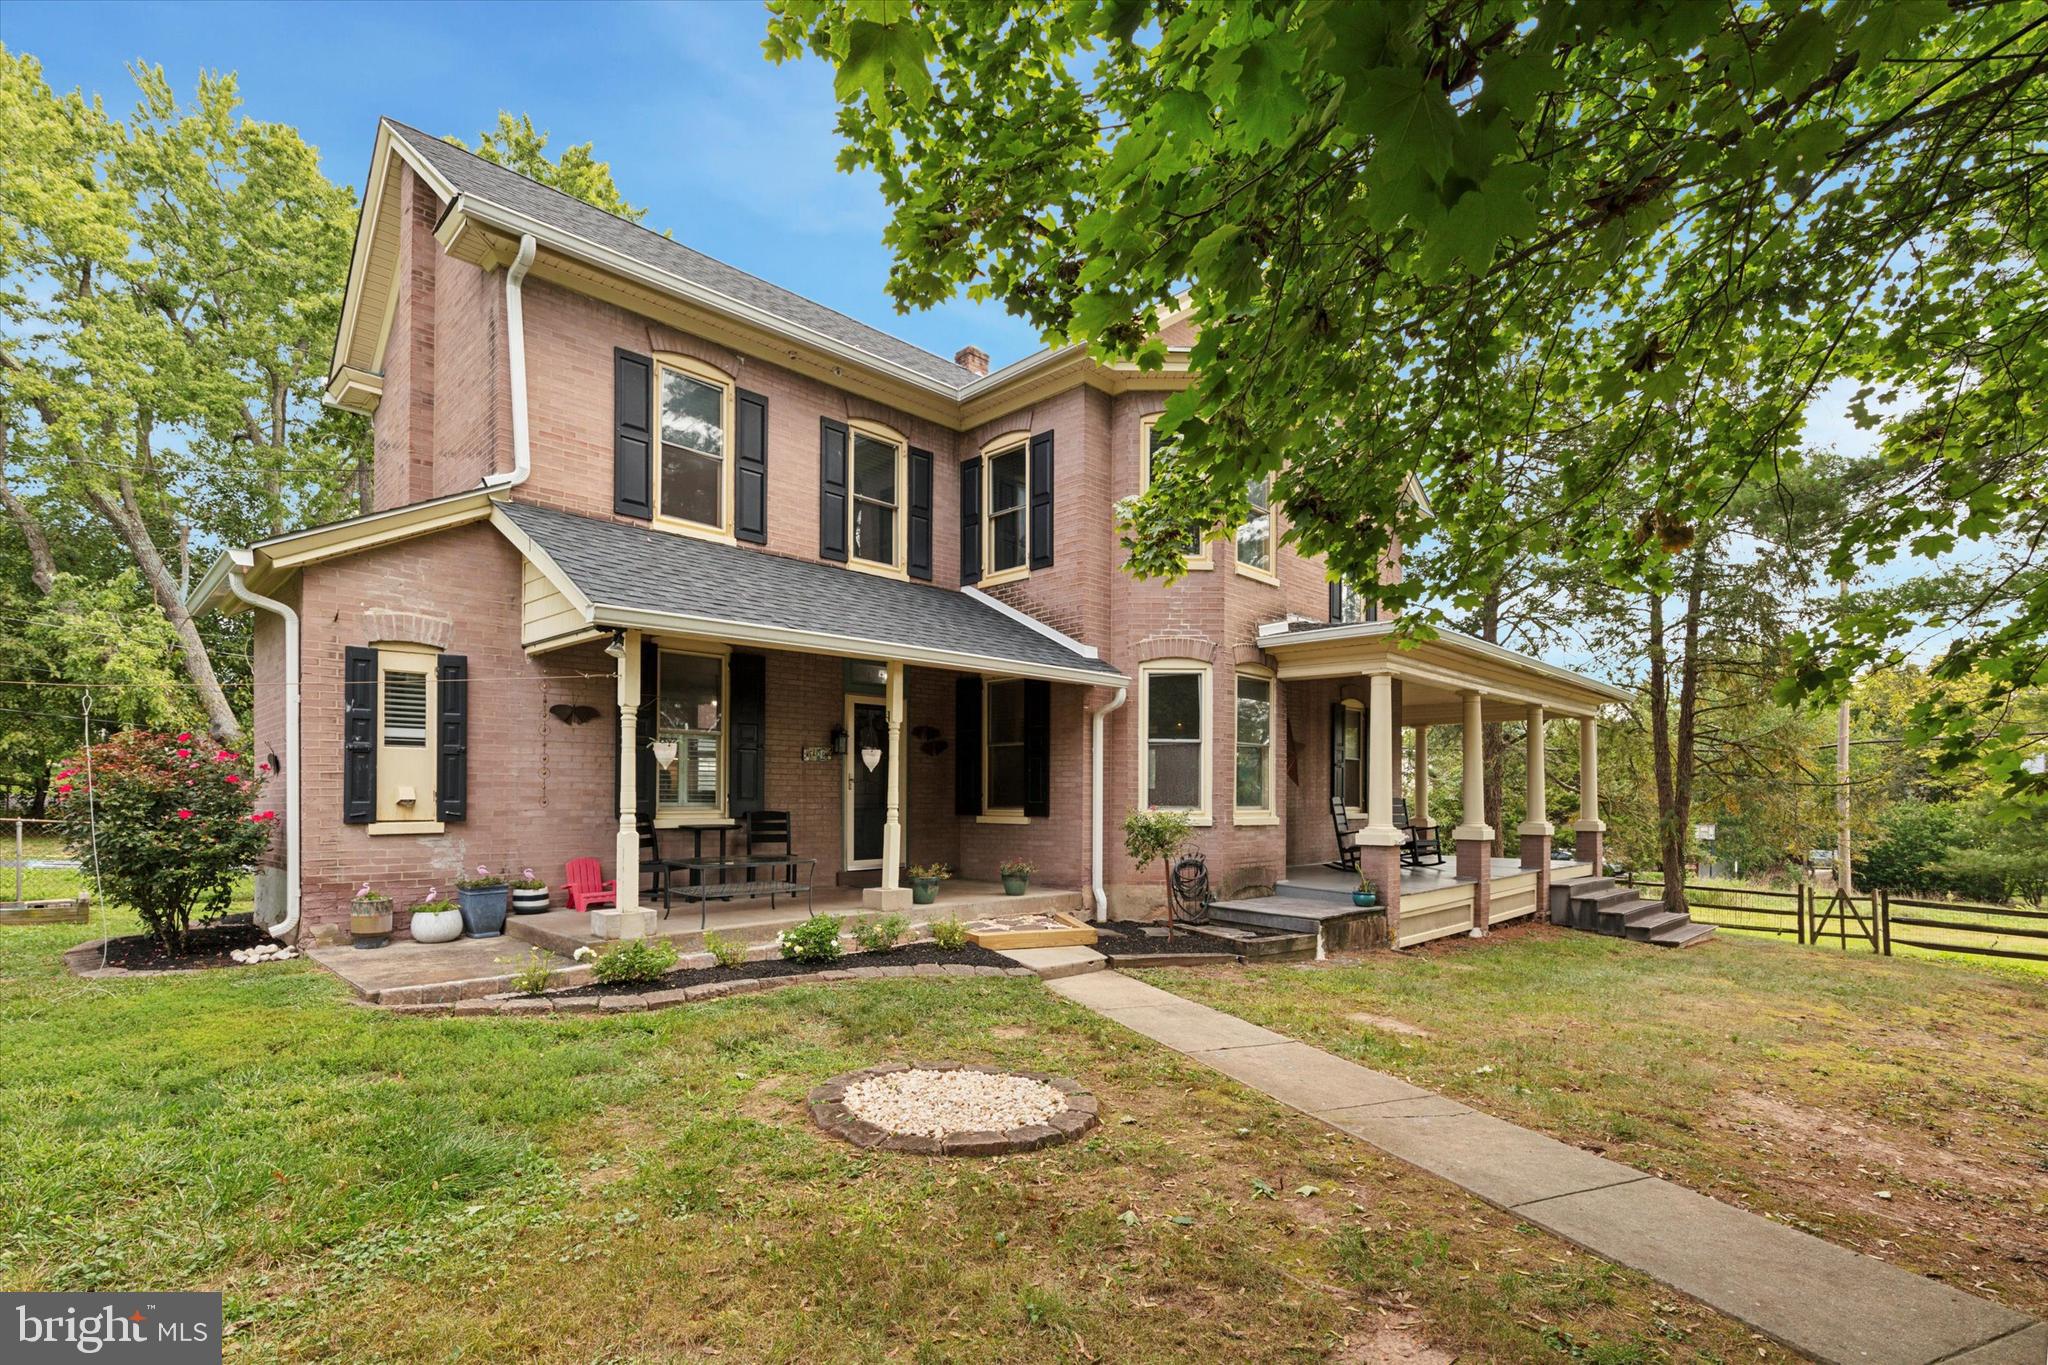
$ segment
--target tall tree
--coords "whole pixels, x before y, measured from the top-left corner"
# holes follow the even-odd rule
[[[341,512],[368,439],[360,421],[320,409],[350,237],[353,197],[321,176],[316,155],[290,128],[240,117],[233,77],[202,77],[191,105],[181,107],[159,67],[135,68],[140,101],[126,122],[110,117],[97,98],[52,93],[31,56],[0,51],[0,223],[0,276],[13,286],[0,295],[0,430],[5,514],[30,548],[33,584],[46,595],[62,590],[47,528],[23,490],[91,510],[113,533],[176,643],[183,674],[210,729],[223,740],[238,737],[242,725],[200,628],[183,601],[194,548],[246,541]]]
[[[595,159],[592,142],[570,145],[552,160],[545,153],[552,134],[536,129],[529,114],[514,115],[501,109],[495,129],[480,132],[474,147],[453,136],[445,139],[488,160],[634,223],[643,223],[648,209],[630,205],[615,185],[609,163]]]
[[[891,205],[892,293],[902,306],[932,306],[963,288],[1111,357],[1164,364],[1157,320],[1186,297],[1198,330],[1192,386],[1166,410],[1183,458],[1136,503],[1130,533],[1140,572],[1177,573],[1176,528],[1239,520],[1246,480],[1275,469],[1294,541],[1365,578],[1392,536],[1414,544],[1425,530],[1400,491],[1412,473],[1430,494],[1442,557],[1393,596],[1471,611],[1531,530],[1458,472],[1478,454],[1569,431],[1590,405],[1602,415],[1559,480],[1560,549],[1618,584],[1648,583],[1750,482],[1799,461],[1800,418],[1819,387],[1845,375],[1923,400],[1887,431],[1895,481],[1884,502],[1844,528],[1832,569],[1840,580],[1900,546],[1937,555],[1945,535],[2005,535],[2037,545],[2048,427],[2040,185],[2048,175],[2048,5],[1843,0],[1834,4],[1426,0],[1048,0],[1020,6],[773,0],[768,55],[818,54],[836,67],[844,163],[874,171]],[[1948,668],[2041,676],[2048,590],[1967,619]],[[1889,646],[1888,621],[1868,618],[1818,636],[1790,691],[1829,692]],[[1955,742],[1994,752],[2007,743],[1979,712],[1953,718]],[[1624,513],[1602,490],[1635,474],[1652,496]],[[1535,376],[1538,401],[1497,379],[1505,366]]]

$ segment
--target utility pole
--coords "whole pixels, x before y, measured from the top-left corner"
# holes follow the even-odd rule
[[[1836,879],[1840,893],[1846,896],[1854,894],[1851,860],[1849,761],[1850,739],[1850,694],[1846,687],[1838,709],[1837,757],[1836,762],[1837,786],[1836,803],[1839,827],[1837,856]],[[1840,589],[1840,598],[1845,608],[1848,584],[1844,582]]]

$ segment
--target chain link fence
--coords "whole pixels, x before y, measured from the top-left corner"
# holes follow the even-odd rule
[[[84,922],[89,912],[89,876],[63,846],[55,822],[21,817],[0,817],[0,922],[21,923]]]

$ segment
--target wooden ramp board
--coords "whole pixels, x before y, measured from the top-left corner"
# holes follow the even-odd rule
[[[84,896],[73,899],[33,900],[25,902],[0,903],[0,926],[13,925],[36,925],[66,923],[87,923],[90,916],[90,900]]]
[[[1081,946],[1093,946],[1097,941],[1097,932],[1092,926],[1060,910],[1045,913],[1002,919],[988,919],[969,922],[966,926],[968,941],[985,948],[997,950]]]

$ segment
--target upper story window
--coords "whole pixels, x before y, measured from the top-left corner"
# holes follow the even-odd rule
[[[660,445],[656,505],[661,517],[725,533],[730,524],[730,466],[729,455],[733,386],[708,368],[679,360],[664,360],[657,365]]]
[[[986,539],[984,580],[1026,572],[1029,559],[1028,496],[1028,438],[1020,436],[999,438],[984,454],[984,519]]]
[[[1343,624],[1356,624],[1376,622],[1379,618],[1377,601],[1360,593],[1350,580],[1346,579],[1332,585],[1332,622]]]
[[[725,786],[723,779],[726,660],[721,656],[662,650],[659,654],[655,712],[656,806],[658,815],[713,816],[723,813]]]
[[[1249,483],[1247,490],[1252,515],[1236,530],[1236,563],[1240,570],[1260,577],[1275,578],[1273,520],[1271,505],[1272,480],[1270,476]]]
[[[850,562],[896,569],[903,567],[903,536],[901,528],[901,502],[907,478],[905,464],[907,447],[902,438],[879,427],[851,426],[851,485],[848,503]]]
[[[1149,414],[1141,419],[1142,433],[1141,490],[1149,485],[1152,480],[1155,463],[1171,459],[1175,443],[1171,437],[1161,436],[1156,429],[1161,414]],[[1189,568],[1210,568],[1212,563],[1207,544],[1198,533],[1190,536],[1186,549],[1187,560]]]

